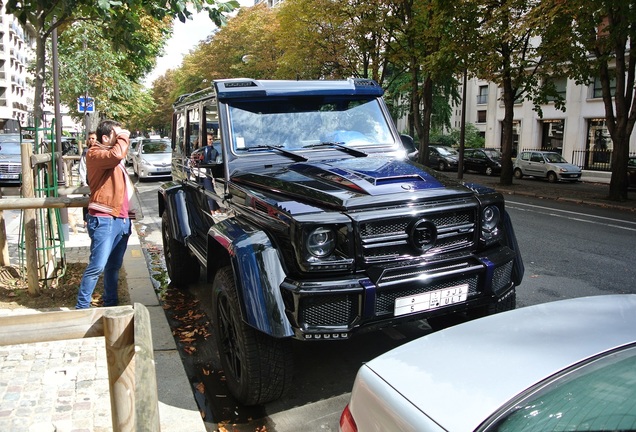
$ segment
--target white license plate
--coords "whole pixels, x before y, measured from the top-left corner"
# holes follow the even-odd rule
[[[394,316],[409,314],[437,308],[465,301],[467,298],[469,287],[468,283],[457,286],[411,296],[397,298],[395,301]]]
[[[17,179],[19,178],[19,174],[0,174],[0,179]]]

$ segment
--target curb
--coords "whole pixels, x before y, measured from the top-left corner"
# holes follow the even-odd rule
[[[193,394],[193,390],[188,378],[163,308],[160,304],[154,289],[150,276],[150,271],[136,231],[134,225],[123,264],[125,270],[131,302],[143,304],[148,310],[150,316],[154,358],[158,393],[160,426],[162,430],[190,432],[206,430],[201,414]]]

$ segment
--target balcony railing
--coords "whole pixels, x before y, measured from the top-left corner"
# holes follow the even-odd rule
[[[477,104],[486,104],[488,101],[488,95],[477,95]]]

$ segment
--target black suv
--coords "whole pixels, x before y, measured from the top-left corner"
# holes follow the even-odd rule
[[[216,81],[211,89],[182,97],[174,104],[173,131],[173,181],[163,184],[158,194],[166,265],[173,286],[182,286],[199,279],[201,267],[209,283],[213,309],[212,321],[229,389],[243,404],[259,404],[278,398],[290,386],[292,374],[290,346],[292,338],[305,343],[328,340],[341,343],[363,328],[385,326],[409,320],[443,318],[457,314],[471,318],[515,308],[515,287],[522,279],[523,265],[502,196],[493,190],[473,184],[457,184],[408,159],[400,138],[382,98],[383,90],[374,81],[362,79],[335,81],[267,81],[235,79]],[[220,140],[216,157],[203,164],[201,157],[190,157],[209,132]]]

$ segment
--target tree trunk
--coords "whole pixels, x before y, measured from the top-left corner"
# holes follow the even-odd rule
[[[503,133],[502,134],[502,167],[500,179],[500,185],[505,186],[512,184],[512,131],[514,116],[514,92],[512,86],[511,78],[508,76],[503,79],[504,118],[502,124]]]

